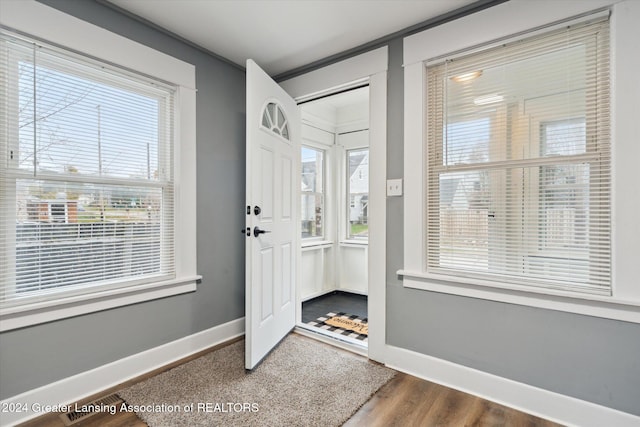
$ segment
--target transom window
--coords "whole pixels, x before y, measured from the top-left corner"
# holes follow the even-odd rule
[[[609,38],[608,19],[552,31],[477,52],[427,63],[426,223],[426,268],[427,272],[524,285],[610,295],[611,248],[610,240]]]

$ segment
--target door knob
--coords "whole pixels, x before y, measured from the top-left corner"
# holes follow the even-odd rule
[[[253,231],[254,237],[258,237],[261,234],[269,233],[272,231],[262,230],[257,226],[255,226]]]

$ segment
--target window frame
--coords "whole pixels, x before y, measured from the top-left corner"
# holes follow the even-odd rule
[[[620,223],[637,230],[631,215],[622,210],[622,204],[638,207],[638,201],[631,202],[628,198],[633,189],[621,182],[634,176],[633,168],[626,159],[640,151],[626,140],[635,140],[631,115],[626,112],[631,102],[636,102],[632,96],[615,89],[636,87],[631,71],[621,71],[625,67],[633,67],[638,61],[626,57],[633,54],[632,47],[618,42],[623,38],[635,37],[640,31],[634,27],[633,20],[640,12],[631,1],[619,2],[602,0],[586,4],[567,1],[556,2],[553,7],[545,8],[520,2],[509,2],[487,9],[481,14],[474,14],[405,38],[404,43],[404,130],[405,144],[404,157],[405,179],[404,218],[404,267],[397,272],[402,278],[404,287],[582,314],[599,317],[640,323],[640,288],[633,277],[640,271],[630,252],[622,252],[640,246],[632,239],[639,234],[621,232]],[[541,31],[546,32],[556,27],[565,26],[568,21],[590,19],[592,13],[611,14],[611,78],[614,83],[611,88],[612,122],[612,233],[611,240],[612,296],[581,294],[553,289],[525,289],[504,283],[426,273],[424,230],[426,226],[424,206],[423,184],[426,171],[423,164],[426,109],[426,72],[425,61],[469,49],[476,49],[480,45],[498,45],[508,40]],[[444,43],[428,43],[436,38]],[[449,37],[453,32],[461,37]],[[624,116],[624,122],[618,116]]]
[[[322,215],[321,234],[317,236],[309,236],[307,237],[301,236],[302,245],[304,246],[326,240],[327,235],[326,230],[328,224],[327,217],[327,211],[326,207],[327,203],[327,184],[328,182],[327,171],[330,170],[327,166],[329,147],[323,147],[322,144],[315,143],[307,139],[305,139],[301,146],[301,150],[306,148],[322,154],[322,177],[321,192],[315,191],[301,191],[301,197],[311,195],[320,196],[322,200]],[[302,198],[300,202],[302,203]]]
[[[56,46],[148,76],[177,86],[174,104],[174,191],[174,234],[175,278],[149,283],[134,284],[124,288],[101,290],[91,294],[63,296],[59,298],[5,309],[0,312],[0,332],[36,324],[189,292],[196,291],[196,282],[202,278],[196,272],[196,240],[195,217],[196,205],[195,140],[196,132],[195,67],[180,60],[36,2],[12,2],[3,9],[0,24],[9,30],[27,34],[48,44]],[[40,25],[45,21],[50,25]],[[58,28],[66,28],[61,33]]]
[[[351,233],[351,194],[367,194],[367,205],[369,199],[370,189],[370,185],[369,183],[367,193],[352,193],[351,190],[349,170],[350,170],[350,163],[349,157],[351,152],[358,151],[367,151],[366,157],[370,154],[368,146],[357,147],[356,145],[345,148],[345,159],[344,178],[346,186],[345,187],[345,201],[344,201],[346,209],[344,221],[345,223],[345,241],[359,243],[368,243],[368,231],[366,236],[356,236]],[[367,181],[369,181],[370,172],[367,176]],[[367,213],[367,227],[368,225],[368,215]]]
[[[371,154],[371,132],[370,128],[360,128],[358,125],[356,128],[347,130],[336,134],[336,144],[338,160],[338,169],[336,173],[338,178],[338,190],[339,196],[337,220],[339,229],[338,236],[340,244],[348,245],[365,246],[369,245],[369,236],[358,238],[350,237],[350,211],[349,188],[349,171],[348,152],[354,150],[361,150],[365,149],[369,150],[369,157]],[[372,187],[371,182],[372,177],[370,173],[369,178],[369,203],[371,203],[371,191]],[[373,176],[374,181],[378,174]],[[367,221],[370,222],[370,215]],[[371,168],[371,158],[369,167]]]
[[[173,195],[173,173],[170,169],[173,140],[171,129],[174,123],[167,120],[173,116],[173,98],[174,88],[161,82],[112,67],[89,58],[38,41],[37,55],[42,49],[44,58],[31,55],[26,51],[17,53],[8,64],[7,88],[18,93],[17,71],[23,61],[27,61],[28,67],[33,69],[35,76],[40,66],[45,74],[54,73],[60,78],[71,77],[117,90],[122,90],[151,99],[158,99],[157,133],[158,179],[144,178],[124,178],[119,174],[71,174],[67,171],[56,173],[28,164],[25,169],[20,163],[20,141],[11,147],[11,158],[7,159],[8,166],[5,193],[14,205],[6,203],[3,209],[10,215],[5,220],[10,223],[17,221],[14,201],[19,181],[41,182],[47,185],[74,183],[107,186],[115,184],[122,188],[132,188],[158,190],[162,193],[163,208],[157,236],[160,240],[159,257],[159,270],[151,273],[99,280],[82,284],[65,284],[57,288],[47,300],[63,299],[76,295],[89,295],[94,292],[175,279],[175,271],[165,271],[164,261],[168,258],[173,259],[173,214],[175,201]],[[61,201],[42,199],[41,203],[46,203],[47,217],[50,223],[69,223],[69,200]],[[26,49],[33,49],[31,38],[8,32],[8,38]],[[18,115],[18,102],[7,104],[9,123],[12,133],[18,128],[11,123]],[[12,266],[8,270],[17,282],[14,265],[18,267],[15,251],[7,251],[6,262]],[[26,292],[17,299],[23,299],[20,306],[43,300],[42,294],[31,295]],[[113,69],[109,72],[117,75],[116,80],[111,80],[99,71],[104,68]],[[6,99],[19,100],[19,94]],[[0,141],[0,148],[4,142],[8,145],[11,141]],[[16,236],[12,236],[6,241],[14,241]],[[15,293],[13,288],[8,288],[10,293]],[[55,212],[55,206],[62,208]],[[29,85],[27,93],[31,90]]]
[[[533,241],[541,236],[542,225],[530,212],[538,212],[540,200],[539,174],[528,173],[536,169],[542,170],[549,166],[588,164],[592,179],[600,179],[599,171],[608,170],[609,150],[608,123],[600,123],[597,118],[606,114],[609,108],[608,102],[597,111],[562,94],[533,92],[528,95],[483,107],[477,106],[461,115],[459,108],[448,107],[462,101],[456,97],[446,98],[451,74],[457,75],[454,59],[450,69],[447,63],[425,64],[427,70],[426,95],[436,94],[437,100],[426,105],[436,111],[425,118],[427,129],[431,128],[426,137],[426,189],[430,203],[426,206],[428,226],[425,271],[445,276],[467,277],[499,282],[506,281],[515,288],[519,286],[563,289],[578,293],[611,295],[610,276],[589,277],[591,269],[604,269],[606,265],[591,255],[589,250],[544,250]],[[457,232],[449,228],[443,231],[438,223],[450,211],[439,205],[441,177],[467,173],[467,177],[490,170],[489,201],[486,246],[473,246],[456,240]],[[542,155],[541,126],[545,123],[556,123],[581,118],[590,130],[584,126],[584,145],[579,153]],[[466,135],[465,126],[474,126],[475,138],[490,141],[482,160],[457,158],[459,129]],[[594,40],[603,27],[609,27],[603,16],[579,28],[581,46],[591,50],[598,61],[608,58],[608,49],[595,50]],[[545,52],[552,52],[565,36],[565,27],[542,35],[544,41],[530,39],[524,32],[525,44],[506,42],[507,55],[534,45],[540,47],[544,42]],[[589,210],[597,210],[600,203],[609,205],[609,187],[597,187],[585,196],[592,201]],[[460,60],[468,67],[472,60],[482,61],[487,55],[494,59],[489,68],[505,65],[491,48]],[[586,268],[570,269],[583,273],[572,276],[556,269],[554,278],[543,277],[542,272],[548,264],[566,267],[581,265]],[[513,123],[514,119],[523,127],[529,128],[531,138],[522,138],[511,132],[511,127],[503,128],[499,123]],[[595,222],[588,222],[589,230],[586,237],[610,232],[609,223],[600,228]],[[523,157],[508,154],[514,149],[511,144],[526,152],[539,154]],[[592,130],[603,124],[602,144],[594,143],[598,131]],[[607,244],[603,243],[594,252],[605,250]],[[473,252],[470,257],[460,256],[468,250]],[[490,133],[479,136],[480,128]],[[473,234],[470,230],[465,236],[470,239]],[[591,86],[584,89],[591,92],[595,88]],[[540,50],[534,55],[547,55]],[[602,84],[588,76],[597,85]],[[460,213],[471,212],[463,209]]]

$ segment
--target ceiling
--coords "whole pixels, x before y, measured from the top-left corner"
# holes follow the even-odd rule
[[[472,3],[474,0],[232,0],[108,0],[113,4],[153,23],[243,67],[248,58],[254,59],[272,77],[359,46]]]

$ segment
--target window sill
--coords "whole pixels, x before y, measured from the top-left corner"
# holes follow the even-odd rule
[[[304,250],[310,250],[331,247],[334,245],[334,242],[329,240],[314,240],[310,241],[303,241],[300,247]]]
[[[368,247],[368,240],[343,240],[345,241],[340,241],[340,246],[345,247]]]
[[[182,278],[160,282],[104,291],[92,294],[75,296],[52,301],[41,302],[18,307],[14,307],[3,310],[0,316],[0,332],[95,312],[128,305],[195,291],[197,282],[202,276],[190,276]]]
[[[404,270],[400,270],[396,273],[403,278],[403,287],[501,302],[554,310],[635,323],[640,323],[640,300],[624,300],[613,297],[585,294],[547,289],[525,289],[521,287],[504,284],[493,284],[475,283],[471,280],[461,282],[462,278]]]

